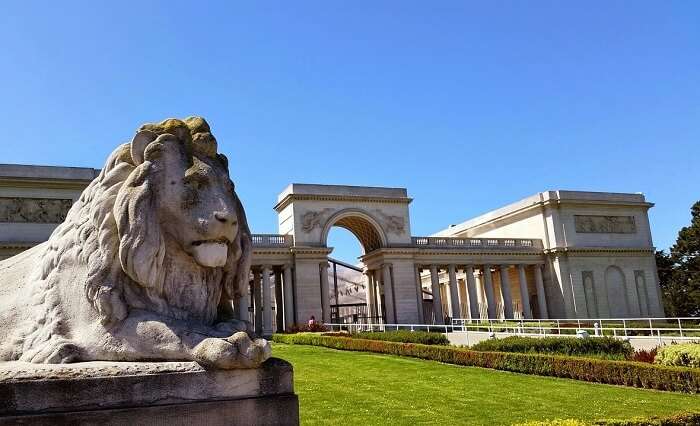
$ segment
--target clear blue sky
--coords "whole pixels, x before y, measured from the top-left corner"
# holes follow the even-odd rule
[[[407,187],[415,201],[411,206],[413,235],[427,234],[547,188],[644,193],[657,206],[650,211],[656,246],[670,246],[679,228],[689,222],[689,207],[700,195],[700,2],[593,1],[414,2],[403,1],[197,2],[6,2],[0,17],[0,114],[4,128],[0,162],[99,167],[116,145],[129,139],[139,123],[198,114],[207,117],[231,165],[231,171],[255,232],[275,233],[278,225],[272,207],[279,192],[290,182],[327,183]],[[340,232],[330,243],[345,247],[338,256],[347,259],[360,251]]]

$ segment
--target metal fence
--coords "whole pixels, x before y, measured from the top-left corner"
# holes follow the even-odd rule
[[[540,336],[575,336],[583,331],[592,336],[609,336],[621,338],[634,338],[681,341],[700,340],[700,318],[687,317],[683,318],[630,318],[564,319],[490,320],[453,319],[451,324],[440,325],[428,324],[388,324],[365,322],[342,324],[336,323],[324,324],[333,331],[345,330],[350,332],[369,331],[416,330],[446,333],[475,332],[502,333],[509,335]]]

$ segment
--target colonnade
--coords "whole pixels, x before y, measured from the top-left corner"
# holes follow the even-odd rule
[[[294,302],[292,278],[292,267],[290,263],[283,265],[255,265],[251,267],[252,275],[248,294],[244,294],[239,300],[238,312],[243,312],[242,319],[252,321],[256,334],[268,336],[274,333],[288,329],[295,324],[294,311]],[[275,308],[275,317],[276,331],[273,327],[273,299]]]
[[[497,319],[501,316],[506,319],[515,319],[514,300],[520,300],[519,309],[525,319],[533,318],[533,309],[530,305],[530,294],[536,294],[538,318],[548,319],[548,309],[545,294],[541,264],[435,264],[416,264],[415,269],[418,302],[423,302],[421,279],[422,271],[427,270],[429,274],[434,323],[442,324],[446,317],[472,319]],[[253,322],[256,334],[268,336],[291,327],[297,322],[293,278],[293,268],[291,263],[282,265],[253,265],[251,271],[250,292],[240,299],[238,311],[243,312],[242,318]],[[382,263],[363,270],[366,291],[367,323],[397,323],[394,271],[391,263]],[[331,300],[327,260],[317,263],[319,276],[320,310],[317,320],[326,323],[331,323]],[[447,278],[441,281],[440,277],[443,270]],[[511,286],[511,280],[517,280],[517,285]],[[431,318],[424,318],[424,322],[429,323]],[[273,321],[273,305],[275,317]]]
[[[395,299],[392,278],[392,265],[389,263],[384,263],[379,268],[373,269],[366,269],[363,271],[366,291],[367,319],[368,323],[375,323],[379,322],[392,323],[396,323]]]
[[[543,282],[542,269],[543,265],[509,264],[493,265],[489,264],[477,265],[465,265],[451,264],[445,265],[431,264],[417,266],[417,276],[421,275],[422,270],[426,269],[430,271],[430,281],[432,297],[432,306],[435,323],[442,324],[445,317],[463,318],[461,306],[468,307],[467,313],[469,319],[479,319],[483,316],[479,306],[486,305],[486,317],[490,319],[497,319],[499,315],[496,290],[494,283],[494,274],[498,274],[500,283],[499,290],[499,296],[503,303],[503,315],[505,319],[514,319],[513,299],[509,269],[513,267],[517,268],[518,285],[515,290],[519,292],[523,317],[527,319],[534,318],[530,304],[527,274],[527,267],[533,267],[534,285],[536,294],[539,317],[544,319],[548,318],[548,311]],[[462,271],[465,279],[466,291],[461,295],[457,277],[457,270]],[[448,279],[445,284],[448,288],[443,288],[440,279],[440,272],[443,268],[447,273]],[[443,294],[449,299],[443,304]],[[447,306],[448,312],[443,312],[443,306]]]

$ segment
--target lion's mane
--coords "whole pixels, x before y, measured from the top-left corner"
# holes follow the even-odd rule
[[[78,303],[86,309],[95,309],[102,324],[107,328],[116,325],[127,316],[130,308],[147,308],[172,318],[196,320],[210,324],[223,313],[231,312],[232,301],[238,298],[247,284],[252,252],[251,236],[241,203],[236,196],[239,231],[234,241],[229,244],[227,261],[224,267],[200,271],[204,285],[209,285],[208,305],[203,312],[191,312],[170,300],[166,269],[177,269],[177,260],[169,259],[158,219],[154,196],[153,164],[143,158],[154,158],[163,147],[162,143],[150,143],[144,152],[134,148],[133,142],[121,145],[111,153],[98,177],[93,180],[71,208],[64,222],[52,233],[41,259],[41,267],[34,279],[34,301],[36,316],[30,329],[23,333],[23,346],[28,356],[45,342],[67,334],[65,308],[60,302],[60,272],[73,268],[84,268],[84,282],[72,282],[67,285],[84,285],[85,303]],[[147,130],[158,136],[166,134],[185,146],[185,159],[191,166],[194,156],[214,158],[223,168],[228,169],[227,157],[217,153],[217,143],[205,120],[199,117],[190,117],[183,120],[169,119],[159,123],[143,125],[139,130]],[[145,306],[131,306],[134,300]]]

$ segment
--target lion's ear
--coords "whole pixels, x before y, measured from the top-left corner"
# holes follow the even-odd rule
[[[135,166],[138,166],[143,163],[144,159],[144,154],[146,147],[158,137],[156,133],[149,130],[141,130],[136,133],[130,144],[130,149],[132,160]]]

